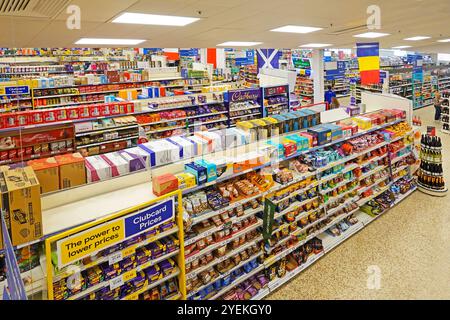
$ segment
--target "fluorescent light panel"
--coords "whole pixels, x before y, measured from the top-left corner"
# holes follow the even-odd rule
[[[75,43],[75,44],[88,45],[136,45],[144,42],[147,40],[131,39],[117,39],[97,38],[82,38],[76,42]]]
[[[353,36],[353,37],[360,38],[377,38],[386,36],[390,35],[387,33],[369,32],[365,33],[359,34]]]
[[[401,46],[397,46],[391,48],[393,49],[403,49],[410,48],[413,46],[403,45]]]
[[[322,30],[322,28],[314,27],[303,26],[291,25],[287,25],[282,27],[281,27],[270,30],[270,31],[275,32],[297,33],[305,34],[317,31]]]
[[[428,36],[416,36],[414,37],[406,38],[403,40],[410,41],[418,41],[432,38]]]
[[[303,45],[299,46],[301,47],[306,48],[319,48],[331,46],[331,44],[315,43],[311,43]]]
[[[445,43],[450,42],[450,38],[448,39],[444,39],[438,40],[438,42]]]
[[[111,22],[116,23],[135,24],[150,25],[175,26],[185,26],[194,22],[200,20],[200,18],[186,17],[177,16],[157,15],[151,14],[135,13],[125,12],[116,18]]]
[[[233,47],[240,46],[247,47],[254,46],[262,44],[262,42],[254,42],[236,41],[227,41],[229,42],[220,43],[222,44],[217,44],[217,46],[224,46]]]

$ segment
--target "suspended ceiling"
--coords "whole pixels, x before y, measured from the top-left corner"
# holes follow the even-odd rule
[[[74,42],[83,37],[100,38],[122,38],[145,39],[140,47],[213,47],[225,41],[255,41],[264,43],[259,47],[274,48],[294,48],[307,43],[329,43],[335,48],[352,48],[357,40],[353,35],[369,31],[365,26],[368,15],[366,11],[369,5],[376,4],[381,8],[381,29],[376,31],[392,34],[389,36],[377,39],[383,48],[404,45],[412,45],[414,51],[443,53],[450,53],[450,43],[438,43],[437,39],[450,38],[450,0],[250,0],[27,0],[32,2],[25,13],[4,10],[0,10],[0,47],[75,47]],[[200,21],[181,27],[130,25],[110,23],[122,12],[131,12],[200,17]],[[270,32],[270,29],[289,24],[320,27],[324,30],[308,34],[294,34]],[[66,11],[68,5],[78,5],[81,10],[81,30],[69,30],[66,26],[66,21],[69,16]],[[418,35],[431,36],[431,39],[415,42],[405,41],[401,39]],[[21,0],[0,0],[0,4],[12,1],[19,1],[16,8],[20,8]]]

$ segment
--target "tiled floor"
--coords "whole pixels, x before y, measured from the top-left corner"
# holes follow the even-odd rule
[[[450,195],[443,198],[435,198],[416,191],[415,193],[335,249],[301,274],[269,296],[267,299],[450,299]],[[450,179],[450,136],[439,132],[444,144],[444,169],[447,183]],[[378,290],[367,288],[369,266],[378,266],[381,271],[381,284]],[[424,125],[435,125],[433,118],[434,111],[433,106],[416,111],[422,119]]]

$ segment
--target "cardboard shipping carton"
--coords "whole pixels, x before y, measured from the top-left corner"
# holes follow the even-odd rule
[[[86,184],[86,177],[85,160],[80,153],[76,153],[72,154],[67,154],[63,155],[55,156],[56,161],[59,166],[59,171],[60,189],[71,188],[80,185]]]
[[[42,226],[41,204],[40,193],[40,186],[36,175],[31,167],[25,167],[16,169],[8,170],[1,173],[2,177],[0,180],[2,195],[2,203],[5,214],[5,218],[12,242],[13,246],[16,246],[36,240],[40,239],[43,233]]]
[[[57,162],[55,158],[51,157],[52,158],[48,158],[32,160],[27,163],[34,171],[38,179],[41,189],[41,194],[56,191],[60,189],[59,171],[59,167]]]

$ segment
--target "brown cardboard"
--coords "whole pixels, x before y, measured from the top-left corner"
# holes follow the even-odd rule
[[[60,189],[59,171],[59,167],[56,159],[52,157],[53,158],[47,158],[28,161],[28,165],[33,169],[38,179],[40,186],[42,194],[51,192],[56,191]]]
[[[60,189],[64,189],[69,188],[80,185],[86,184],[86,178],[85,161],[80,153],[76,153],[72,154],[67,154],[58,156],[54,156],[59,166]]]
[[[2,174],[4,179],[0,182],[2,185],[2,200],[5,211],[5,220],[8,220],[7,223],[13,246],[17,246],[26,243],[40,239],[43,236],[40,191],[40,186],[36,176],[31,166],[23,168],[5,171]]]
[[[0,250],[4,249],[3,248],[3,239],[2,228],[2,224],[0,220]],[[2,201],[2,197],[0,193],[0,208],[4,209],[3,208]],[[0,210],[0,214],[1,216],[1,212]],[[1,177],[1,172],[0,175]],[[1,182],[0,184],[1,186]]]

